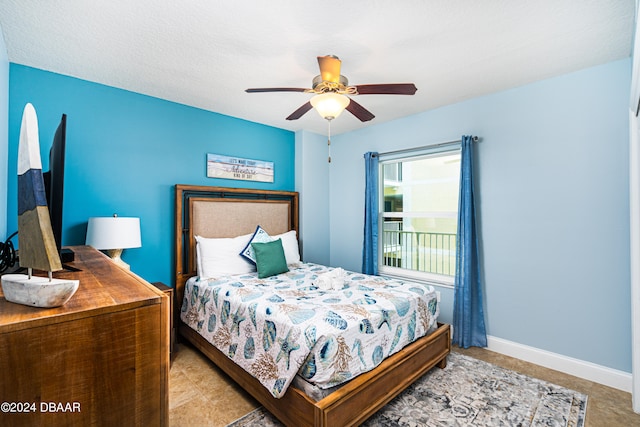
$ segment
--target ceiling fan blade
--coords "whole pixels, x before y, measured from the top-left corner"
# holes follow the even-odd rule
[[[319,65],[320,70],[320,74],[323,81],[326,81],[338,83],[340,79],[341,60],[335,56],[327,55],[329,56],[321,56],[317,57]]]
[[[275,92],[304,92],[309,89],[301,88],[294,88],[280,87],[278,88],[254,88],[246,89],[245,92],[250,93],[254,93]]]
[[[302,106],[292,113],[285,119],[287,120],[297,120],[307,112],[313,108],[310,102],[308,102],[302,105]]]
[[[413,95],[417,90],[415,84],[411,83],[396,83],[394,84],[379,84],[357,85],[355,86],[357,90],[359,95],[368,94],[386,94],[409,95]]]
[[[350,103],[347,105],[346,109],[362,122],[371,121],[375,116],[361,105],[352,99],[350,97]]]

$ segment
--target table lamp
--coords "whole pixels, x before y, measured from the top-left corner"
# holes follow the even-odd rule
[[[117,264],[126,269],[130,269],[130,266],[122,260],[121,255],[124,249],[141,247],[140,219],[133,217],[119,217],[115,213],[112,217],[95,217],[89,218],[86,239],[86,244],[100,250],[106,250],[109,257]]]

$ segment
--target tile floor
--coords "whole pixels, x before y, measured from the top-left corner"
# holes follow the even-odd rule
[[[172,364],[169,381],[169,427],[219,427],[224,426],[248,413],[260,405],[196,349],[188,345],[179,344],[175,359]]]
[[[210,427],[224,426],[254,409],[258,404],[197,350],[188,345],[179,345],[177,355],[170,372],[170,427],[194,427],[205,426]],[[475,348],[465,350],[455,347],[455,351],[480,359],[587,394],[589,398],[587,408],[586,427],[621,427],[640,426],[640,414],[635,414],[631,408],[631,395],[624,392],[519,360],[483,349]]]

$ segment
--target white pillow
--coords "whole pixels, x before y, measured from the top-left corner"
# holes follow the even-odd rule
[[[296,264],[302,260],[300,258],[298,242],[295,229],[275,236],[271,236],[274,240],[279,238],[281,239],[287,263],[287,265]]]
[[[206,279],[225,275],[244,274],[256,271],[255,267],[238,254],[247,245],[253,234],[248,234],[232,238],[207,238],[200,236],[195,236],[196,242],[197,262],[198,274],[200,279]]]

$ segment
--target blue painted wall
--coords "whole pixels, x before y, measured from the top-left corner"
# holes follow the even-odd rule
[[[330,175],[330,264],[360,271],[363,219],[364,168],[363,154],[368,151],[383,152],[458,139],[463,134],[479,135],[483,141],[476,146],[477,173],[476,188],[485,291],[487,328],[490,335],[631,373],[631,347],[628,168],[628,107],[631,67],[630,60],[622,60],[581,71],[355,131],[332,137],[333,157]],[[452,321],[452,289],[442,288],[442,320]]]
[[[173,185],[178,183],[283,190],[294,190],[295,171],[294,166],[295,137],[294,133],[114,88],[11,63],[10,70],[9,134],[9,171],[7,193],[7,232],[17,229],[16,167],[17,149],[22,111],[27,101],[34,105],[38,113],[43,170],[48,169],[48,153],[53,135],[63,112],[68,115],[63,245],[84,244],[87,219],[93,216],[109,216],[116,212],[121,216],[136,216],[141,218],[142,248],[125,250],[122,258],[130,264],[133,271],[150,281],[173,282]],[[214,153],[275,162],[275,183],[270,183],[206,178],[206,153]]]
[[[330,265],[329,234],[329,179],[330,165],[327,161],[327,138],[307,131],[297,131],[296,136],[296,190],[300,195],[300,210],[299,214],[300,228],[300,246],[303,261],[327,265]]]
[[[2,29],[0,26],[0,189],[6,189],[7,185],[8,145],[8,135],[9,77],[9,64],[6,46],[2,33]],[[4,197],[0,197],[0,241],[4,242],[7,237],[7,213],[6,205],[7,199]]]

